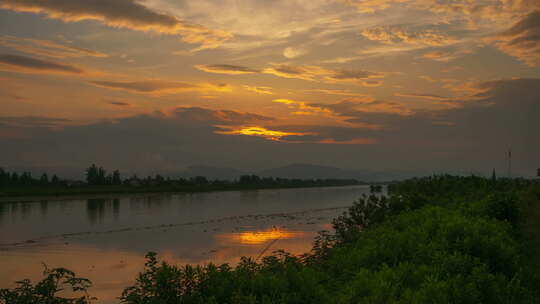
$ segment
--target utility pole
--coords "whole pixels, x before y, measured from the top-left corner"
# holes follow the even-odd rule
[[[511,178],[511,170],[512,162],[511,157],[512,159],[512,153],[511,149],[509,149],[508,154],[508,178]]]

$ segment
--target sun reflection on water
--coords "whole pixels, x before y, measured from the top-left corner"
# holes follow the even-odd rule
[[[235,233],[231,233],[223,234],[219,235],[220,238],[236,243],[245,244],[261,244],[270,241],[278,239],[288,239],[300,237],[304,236],[305,233],[301,231],[291,231],[284,228],[274,227],[266,230],[252,231],[248,231]]]

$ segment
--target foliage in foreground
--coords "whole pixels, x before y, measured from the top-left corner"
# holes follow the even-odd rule
[[[517,180],[491,180],[475,177],[437,176],[410,180],[391,186],[389,197],[370,196],[361,198],[345,213],[333,221],[334,233],[322,232],[315,242],[312,252],[302,256],[294,256],[280,251],[259,261],[244,257],[235,268],[228,265],[178,266],[158,261],[155,253],[148,253],[145,269],[138,277],[134,286],[125,289],[120,299],[123,304],[211,303],[247,304],[256,303],[493,303],[538,303],[540,286],[537,273],[540,268],[528,252],[531,248],[530,237],[523,228],[531,209],[539,209],[540,187],[537,181]],[[71,303],[67,302],[43,302],[48,303]]]
[[[76,277],[75,273],[64,268],[59,268],[49,269],[45,267],[43,274],[45,278],[34,285],[27,279],[17,282],[17,287],[11,289],[0,289],[0,303],[11,304],[86,304],[91,303],[92,299],[87,293],[87,289],[93,284],[87,279]],[[59,295],[63,293],[71,294],[71,296]]]

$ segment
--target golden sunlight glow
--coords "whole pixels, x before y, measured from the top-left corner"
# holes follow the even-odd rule
[[[277,228],[275,227],[267,230],[257,231],[249,231],[237,233],[223,234],[218,237],[237,243],[243,244],[247,244],[251,245],[260,244],[270,241],[280,239],[288,239],[300,237],[304,236],[305,233],[300,231],[290,231],[283,228]]]
[[[296,136],[315,135],[311,133],[290,132],[278,131],[274,130],[270,130],[263,127],[253,126],[249,127],[241,127],[238,129],[232,129],[229,131],[217,131],[216,134],[235,135],[239,135],[256,136],[265,138],[269,140],[280,141],[282,137],[289,136]],[[221,126],[217,126],[224,128],[230,128],[232,127]]]
[[[299,115],[311,115],[319,113],[320,114],[332,114],[332,111],[329,110],[318,106],[314,106],[302,101],[297,101],[288,99],[284,99],[283,98],[279,99],[274,99],[273,102],[288,105],[289,108],[294,109],[298,109],[301,111],[295,111],[290,114]]]

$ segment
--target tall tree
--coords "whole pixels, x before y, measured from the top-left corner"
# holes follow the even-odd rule
[[[3,186],[7,186],[9,182],[9,173],[7,172],[2,168],[0,168],[0,187]]]
[[[122,183],[122,182],[119,170],[115,170],[112,175],[112,184],[117,185],[123,184]]]
[[[47,173],[43,173],[40,178],[40,184],[43,185],[48,185],[49,183],[49,179]]]
[[[94,164],[93,164],[88,168],[86,170],[86,180],[89,185],[94,185],[97,183],[98,175],[98,169],[96,165]]]

